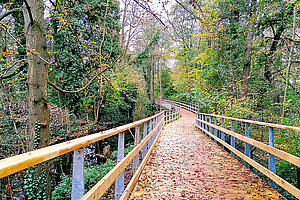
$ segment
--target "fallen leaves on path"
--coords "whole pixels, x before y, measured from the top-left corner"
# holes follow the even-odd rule
[[[198,131],[194,126],[195,118],[194,114],[187,111],[183,111],[183,117],[176,121],[165,126],[161,136],[144,170],[130,199],[231,199],[285,199],[270,187],[257,176],[249,170],[205,135]]]

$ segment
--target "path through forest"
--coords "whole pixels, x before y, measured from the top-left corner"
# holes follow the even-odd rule
[[[195,114],[188,111],[183,110],[183,117],[176,121],[165,126],[158,142],[143,172],[130,199],[265,199],[285,199],[258,177],[205,135],[197,130],[194,126],[195,120]]]

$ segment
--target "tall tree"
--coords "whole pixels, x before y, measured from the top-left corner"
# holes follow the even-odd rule
[[[47,72],[48,58],[45,35],[44,17],[44,5],[42,0],[25,0],[23,7],[23,12],[25,25],[27,54],[28,71],[29,111],[28,121],[29,131],[29,149],[40,148],[45,147],[49,145],[49,110],[48,106],[47,83],[48,76]],[[49,165],[46,163],[33,168],[35,172],[29,171],[32,176],[32,183],[27,190],[27,195],[28,199],[50,199],[51,195],[51,189],[49,171]]]
[[[255,16],[256,4],[256,0],[252,0],[251,3],[251,5],[249,9],[249,25],[248,30],[246,47],[245,52],[245,60],[243,68],[243,74],[241,92],[241,97],[243,98],[247,98],[248,91],[249,79],[251,67],[251,56],[252,44],[254,36],[254,26],[255,20],[253,17],[254,14]]]

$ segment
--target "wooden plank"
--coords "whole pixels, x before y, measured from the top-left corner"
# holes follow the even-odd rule
[[[2,178],[22,170],[43,162],[59,156],[80,148],[92,143],[99,141],[125,131],[131,128],[135,127],[156,117],[163,114],[163,112],[145,119],[140,120],[132,123],[115,128],[105,131],[86,136],[62,143],[43,148],[33,151],[15,156],[8,158],[0,160],[0,178]]]
[[[208,116],[216,117],[220,118],[227,119],[235,121],[239,121],[241,122],[254,124],[259,125],[271,127],[276,128],[287,130],[298,131],[300,131],[300,127],[288,126],[277,124],[262,122],[250,120],[235,118],[223,116],[216,115],[203,113],[198,113],[201,114]]]
[[[276,156],[293,164],[299,167],[300,167],[300,158],[291,154],[285,152],[276,148],[260,142],[250,138],[244,136],[237,133],[233,132],[221,127],[217,126],[216,126],[213,124],[208,123],[208,122],[197,119],[195,120],[197,120],[213,127],[218,129],[223,132],[232,136],[244,142],[248,143],[261,149]]]
[[[270,171],[266,168],[261,165],[250,158],[236,149],[232,147],[228,144],[204,129],[197,125],[196,126],[198,127],[203,131],[225,146],[229,149],[235,154],[241,158],[254,167],[269,178],[275,182],[297,198],[300,199],[300,190],[294,186],[277,175]]]
[[[141,173],[145,166],[151,154],[154,147],[157,142],[162,131],[162,129],[161,129],[153,144],[147,153],[141,164],[136,172],[127,186],[123,194],[120,198],[120,200],[126,200],[130,197],[131,193],[133,190],[135,186],[135,185],[139,178]]]
[[[110,171],[90,190],[80,199],[83,200],[90,200],[99,199],[114,182],[117,178],[124,170],[133,159],[140,151],[155,132],[158,128],[163,122],[163,120],[161,120],[159,124],[145,137],[140,144],[139,144],[124,158]]]

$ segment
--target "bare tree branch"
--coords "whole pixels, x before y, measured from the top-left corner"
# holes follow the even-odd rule
[[[8,74],[4,74],[0,76],[0,80],[7,79],[12,77],[16,75],[22,71],[25,67],[27,64],[26,59],[21,59],[23,60],[20,60],[14,63],[10,68],[11,68],[16,65],[16,64],[20,62],[25,62],[20,66],[13,72]]]
[[[137,0],[134,0],[134,2],[135,2],[142,8],[152,15],[166,28],[168,28],[165,24],[156,14],[152,12],[153,11],[142,4]]]
[[[26,6],[26,8],[28,11],[29,16],[31,24],[30,22],[30,24],[33,25],[34,23],[33,17],[30,9],[30,6],[29,6],[27,1],[25,0],[24,1],[24,2]]]
[[[64,93],[77,93],[84,90],[88,88],[89,86],[98,76],[106,71],[112,67],[108,67],[101,71],[96,74],[85,86],[77,90],[70,91],[66,90],[64,90],[60,88],[53,83],[48,79],[48,84],[58,91]]]
[[[1,17],[0,15],[0,21],[6,17],[13,13],[20,12],[23,10],[20,8],[16,8],[11,10],[10,10],[2,15]]]
[[[201,21],[203,20],[197,16],[194,12],[186,8],[180,1],[176,0],[175,0],[182,8],[192,15],[197,19]]]

